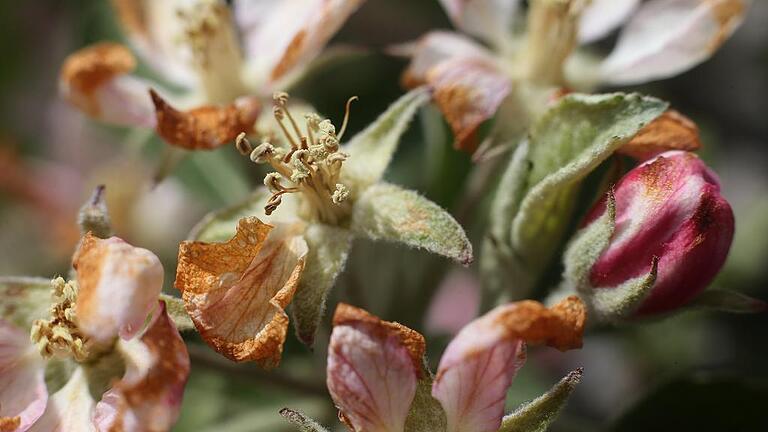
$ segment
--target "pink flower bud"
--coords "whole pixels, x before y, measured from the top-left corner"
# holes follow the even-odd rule
[[[730,205],[721,195],[718,178],[696,155],[683,151],[668,151],[638,166],[625,175],[615,187],[615,229],[608,246],[592,266],[589,275],[590,285],[597,289],[612,289],[632,279],[650,274],[654,257],[658,258],[657,275],[650,292],[635,311],[636,316],[655,314],[672,310],[688,303],[710,283],[724,263],[734,235],[734,218]],[[585,219],[589,225],[606,211],[606,200],[601,200]]]

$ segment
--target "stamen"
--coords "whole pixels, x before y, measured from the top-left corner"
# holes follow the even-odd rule
[[[347,100],[345,109],[345,113],[342,124],[341,129],[337,137],[340,142],[343,137],[347,127],[350,113],[351,102],[358,100],[358,96],[352,96]]]
[[[76,361],[84,361],[89,355],[85,339],[75,324],[76,320],[74,306],[77,296],[77,285],[74,281],[67,282],[60,277],[51,281],[52,295],[54,302],[50,310],[51,320],[38,319],[33,323],[30,334],[30,339],[36,346],[40,354],[45,358],[58,357],[64,358],[72,356]]]
[[[236,138],[235,142],[235,146],[241,155],[247,155],[251,153],[253,149],[249,141],[246,137],[246,132],[241,132]]]

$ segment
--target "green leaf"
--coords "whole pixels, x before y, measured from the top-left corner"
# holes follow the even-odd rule
[[[758,313],[768,311],[768,304],[765,302],[735,291],[712,289],[703,292],[696,297],[687,307],[707,309],[726,312],[737,313]]]
[[[0,277],[0,318],[8,321],[23,329],[30,329],[34,320],[48,317],[52,301],[51,292],[51,280],[46,278],[28,277]]]
[[[322,224],[310,224],[303,235],[309,247],[304,270],[298,288],[291,304],[291,308],[297,337],[308,346],[313,346],[315,335],[325,312],[327,295],[334,284],[338,275],[343,269],[346,262],[351,244],[352,234],[349,230]]]
[[[651,291],[655,282],[658,270],[658,258],[654,256],[649,273],[630,279],[619,285],[608,289],[594,288],[588,293],[580,292],[591,311],[590,315],[598,322],[617,322],[629,317]]]
[[[592,289],[589,282],[589,274],[592,267],[609,245],[615,229],[615,217],[616,213],[614,193],[610,191],[606,200],[606,211],[587,226],[576,233],[567,247],[563,256],[564,260],[564,277],[566,285],[575,290],[586,293],[590,293]]]
[[[418,382],[416,391],[405,425],[404,432],[444,431],[447,427],[447,421],[445,413],[439,401],[432,397],[431,391],[434,377],[429,369],[426,357],[423,360],[421,369],[422,377]]]
[[[282,408],[279,413],[287,420],[297,426],[299,431],[304,432],[328,432],[328,430],[315,421],[299,411],[288,409],[290,408]]]
[[[566,96],[544,114],[530,129],[528,162],[532,165],[527,179],[526,192],[520,203],[516,213],[506,216],[512,225],[510,242],[514,250],[536,277],[548,265],[554,252],[559,246],[568,224],[572,219],[581,181],[616,150],[630,139],[643,127],[664,112],[668,105],[660,100],[635,94],[616,93],[603,95],[587,95],[577,94]]]
[[[343,166],[342,181],[352,188],[353,195],[363,190],[368,186],[380,180],[389,164],[403,133],[419,108],[430,100],[430,93],[426,88],[420,87],[409,92],[395,102],[370,125],[351,139],[344,149],[350,156]]]
[[[463,229],[447,211],[415,192],[385,183],[380,183],[367,189],[354,205],[351,228],[354,233],[376,240],[381,239],[405,244],[409,246],[423,249],[452,259],[464,265],[469,265],[473,261],[472,246]]]
[[[571,394],[580,381],[583,373],[582,368],[573,371],[563,378],[547,392],[539,397],[521,406],[514,412],[504,417],[499,432],[545,432],[551,424],[555,420]]]
[[[161,293],[159,298],[164,301],[166,305],[166,311],[173,322],[179,331],[193,330],[195,327],[186,310],[185,305],[182,299],[167,294]]]

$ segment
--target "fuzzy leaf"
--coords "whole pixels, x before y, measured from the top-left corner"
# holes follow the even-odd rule
[[[432,386],[434,379],[433,373],[429,370],[427,359],[424,358],[422,369],[422,377],[418,382],[416,392],[405,425],[404,432],[442,431],[446,430],[447,424],[446,415],[439,401],[432,396]]]
[[[374,183],[381,179],[396,149],[402,135],[419,108],[430,99],[430,92],[424,87],[420,87],[409,92],[395,102],[370,125],[351,139],[344,149],[350,156],[343,166],[342,176],[354,190],[364,190],[366,186]]]
[[[317,329],[325,312],[327,295],[334,284],[337,276],[343,269],[347,259],[353,234],[348,230],[321,224],[313,224],[308,226],[304,236],[309,248],[303,273],[297,291],[294,296],[291,308],[297,337],[308,346],[312,346]]]
[[[298,430],[302,432],[327,432],[328,430],[312,419],[301,412],[287,408],[282,408],[279,413],[282,416],[288,421],[298,427]]]
[[[609,288],[595,288],[587,295],[583,295],[596,321],[601,322],[615,322],[629,317],[648,295],[651,291],[655,283],[658,271],[658,258],[654,257],[649,273],[628,280],[620,285]]]
[[[34,320],[47,317],[52,300],[51,295],[51,283],[50,279],[34,277],[0,277],[0,318],[11,322],[21,328],[30,328]]]
[[[225,242],[235,235],[237,226],[240,219],[250,216],[263,214],[263,208],[269,196],[269,192],[264,188],[259,188],[245,200],[240,203],[233,206],[212,212],[208,214],[199,222],[193,228],[188,237],[188,240],[211,242]]]
[[[179,331],[191,330],[195,329],[194,324],[188,314],[185,307],[184,302],[181,298],[162,293],[160,295],[160,299],[164,301],[166,306],[166,311],[173,322]]]
[[[564,274],[565,282],[569,287],[581,292],[587,293],[591,291],[589,283],[589,274],[593,265],[608,246],[615,230],[615,218],[616,212],[615,197],[611,191],[606,201],[606,211],[598,218],[574,235],[564,254]]]
[[[603,95],[587,95],[577,94],[564,97],[531,127],[528,159],[531,164],[525,195],[516,214],[510,215],[512,224],[511,243],[517,254],[524,258],[524,262],[535,276],[548,264],[562,237],[566,228],[572,217],[581,180],[647,124],[667,110],[667,104],[657,99],[636,94],[615,93]]]
[[[369,187],[354,205],[351,228],[353,232],[375,240],[381,239],[403,243],[409,246],[423,249],[452,259],[464,265],[469,265],[473,261],[472,247],[463,229],[447,211],[413,191],[407,190],[391,184],[382,183]]]
[[[583,373],[582,369],[577,369],[570,373],[543,395],[521,406],[514,412],[504,417],[499,432],[545,432],[551,424],[557,417],[562,408],[564,407],[570,395],[580,381]]]
[[[711,289],[703,292],[696,297],[690,304],[690,307],[735,313],[758,313],[768,311],[768,304],[763,301],[735,291],[725,290]]]

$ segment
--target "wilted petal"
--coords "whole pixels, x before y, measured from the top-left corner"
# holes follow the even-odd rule
[[[266,367],[273,367],[279,363],[288,325],[288,317],[283,310],[292,299],[304,267],[307,245],[302,236],[303,227],[299,224],[270,226],[253,217],[240,219],[236,235],[225,243],[184,242],[180,245],[176,287],[181,291],[188,311],[202,337],[221,354],[234,361],[254,360]]]
[[[65,432],[74,431],[93,432],[97,430],[92,421],[95,404],[94,400],[90,393],[86,376],[84,371],[81,367],[77,367],[67,383],[59,390],[49,398],[44,414],[28,429],[32,432]]]
[[[582,13],[579,24],[579,42],[585,44],[598,40],[617,28],[626,21],[635,10],[639,4],[641,0],[592,0]]]
[[[145,249],[134,247],[118,238],[100,239],[88,233],[83,239],[73,261],[79,287],[75,308],[78,328],[91,339],[100,342],[108,342],[118,335],[122,338],[129,339],[135,336],[142,328],[148,315],[155,306],[163,284],[163,268],[157,256]]]
[[[232,142],[242,132],[251,133],[261,109],[261,105],[255,97],[241,97],[234,102],[223,106],[211,105],[205,105],[186,111],[177,110],[153,90],[149,91],[155,108],[157,124],[156,129],[158,134],[169,144],[190,150],[210,150]]]
[[[674,110],[669,110],[641,129],[628,143],[622,146],[617,152],[628,155],[638,160],[643,161],[669,150],[697,151],[701,146],[698,127],[692,120]]]
[[[191,53],[184,50],[183,45],[179,43],[179,37],[183,34],[184,22],[177,12],[188,0],[111,0],[122,28],[132,46],[151,67],[165,76],[170,82],[187,86],[193,86],[197,81],[197,77],[189,62]]]
[[[395,54],[401,54],[411,57],[411,62],[403,75],[402,81],[406,87],[413,88],[426,83],[428,72],[439,63],[455,58],[478,57],[490,59],[492,55],[489,51],[474,41],[458,33],[442,31],[435,31],[427,34],[415,42],[405,46],[395,47],[393,50]]]
[[[455,147],[466,151],[473,152],[479,143],[474,133],[483,122],[493,117],[499,107],[509,93],[511,84],[509,77],[505,74],[491,61],[480,58],[458,58],[443,62],[430,70],[427,80],[434,88],[433,98],[451,126],[455,136]]]
[[[448,432],[470,431],[475,432],[495,432],[501,424],[507,390],[515,374],[524,361],[525,343],[543,343],[564,350],[581,347],[581,340],[585,318],[585,307],[577,297],[569,297],[549,310],[535,301],[524,301],[500,306],[466,326],[449,344],[440,362],[432,393],[441,403],[447,415]]]
[[[126,342],[120,342],[119,349],[126,360],[126,371],[121,380],[115,382],[96,405],[93,421],[100,431],[167,431],[175,422],[178,416],[184,389],[190,370],[190,362],[186,347],[178,331],[166,311],[165,304],[161,302],[157,312],[141,338]]]
[[[334,316],[334,326],[328,351],[327,384],[332,397],[344,418],[356,431],[375,432],[398,432],[403,430],[408,413],[416,391],[425,344],[423,337],[418,333],[399,324],[383,321],[361,309],[339,303]]]
[[[16,327],[0,318],[0,431],[13,431],[22,432],[27,430],[44,412],[48,398],[44,377],[44,363],[35,350],[29,339],[29,334]]]
[[[117,43],[103,42],[82,49],[70,55],[65,59],[60,76],[60,91],[63,97],[79,109],[91,117],[111,123],[122,125],[152,127],[155,121],[151,101],[146,92],[150,83],[128,74],[136,68],[136,61],[129,49]]]
[[[273,83],[291,73],[296,72],[316,56],[352,13],[362,4],[363,0],[284,0],[279,2],[259,0],[236,0],[234,4],[236,21],[241,29],[245,45],[245,52],[248,62],[249,75],[254,76],[257,85]]]
[[[484,39],[498,45],[503,44],[504,40],[510,37],[513,19],[518,8],[519,0],[439,0],[456,27],[464,32]]]
[[[653,0],[643,4],[624,29],[613,52],[603,63],[601,73],[604,81],[613,84],[631,84],[669,77],[688,70],[710,57],[741,23],[747,10],[746,0]]]

